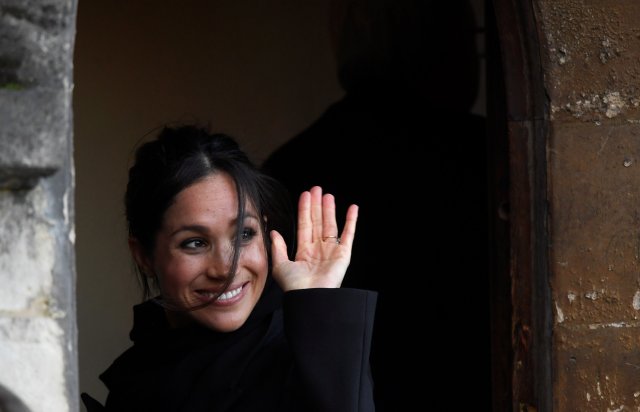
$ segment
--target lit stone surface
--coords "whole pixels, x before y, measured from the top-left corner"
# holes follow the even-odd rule
[[[35,305],[51,293],[53,267],[55,258],[54,253],[55,244],[51,232],[52,224],[47,222],[42,216],[46,198],[39,187],[27,193],[24,198],[16,196],[9,192],[0,193],[0,270],[3,286],[0,290],[0,313],[33,311]]]
[[[62,330],[55,320],[43,317],[21,318],[0,318],[0,346],[2,350],[2,368],[0,368],[0,381],[6,386],[32,411],[70,411],[70,406],[66,398],[66,394],[64,374],[64,335]]]
[[[0,0],[0,285],[0,409],[36,412],[63,412],[79,410],[75,312],[75,257],[73,248],[74,190],[72,147],[72,58],[77,0]]]

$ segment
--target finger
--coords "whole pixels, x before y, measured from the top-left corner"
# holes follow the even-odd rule
[[[271,250],[273,267],[279,264],[283,262],[288,261],[287,248],[286,243],[281,235],[275,230],[271,230],[270,234],[271,238],[272,245]]]
[[[321,241],[322,239],[323,233],[322,229],[323,225],[322,204],[322,188],[318,186],[315,186],[310,189],[311,216],[312,230],[312,241]]]
[[[352,205],[348,207],[345,223],[340,240],[340,244],[351,246],[353,242],[355,236],[356,226],[358,216],[359,208],[357,205]]]
[[[335,202],[335,197],[331,194],[325,194],[322,199],[322,211],[323,221],[322,234],[323,240],[329,237],[333,237],[337,238],[339,234],[337,225],[336,221]]]
[[[298,220],[297,241],[299,245],[305,242],[311,242],[313,231],[311,215],[311,195],[309,191],[304,191],[300,196],[298,206]]]

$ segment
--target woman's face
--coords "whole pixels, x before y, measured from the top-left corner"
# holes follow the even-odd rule
[[[177,195],[174,202],[167,210],[157,237],[153,255],[148,263],[157,277],[163,298],[180,307],[191,307],[207,302],[211,303],[199,310],[180,312],[168,311],[169,319],[173,326],[193,321],[214,330],[224,332],[236,330],[244,324],[257,302],[264,289],[268,270],[268,260],[263,241],[260,219],[252,205],[248,204],[243,225],[240,253],[235,279],[225,293],[213,301],[212,296],[221,290],[229,272],[236,232],[237,208],[237,197],[233,180],[225,172],[209,176],[185,189]]]

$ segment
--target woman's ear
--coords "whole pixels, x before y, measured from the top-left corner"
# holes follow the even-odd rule
[[[129,236],[128,243],[130,252],[135,262],[142,274],[148,277],[152,277],[153,273],[150,259],[147,255],[144,248],[139,241],[135,238]]]

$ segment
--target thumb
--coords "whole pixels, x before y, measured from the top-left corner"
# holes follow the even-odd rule
[[[271,247],[272,251],[272,262],[274,267],[275,267],[284,262],[288,261],[287,247],[284,239],[280,233],[273,229],[270,233],[272,245]]]

